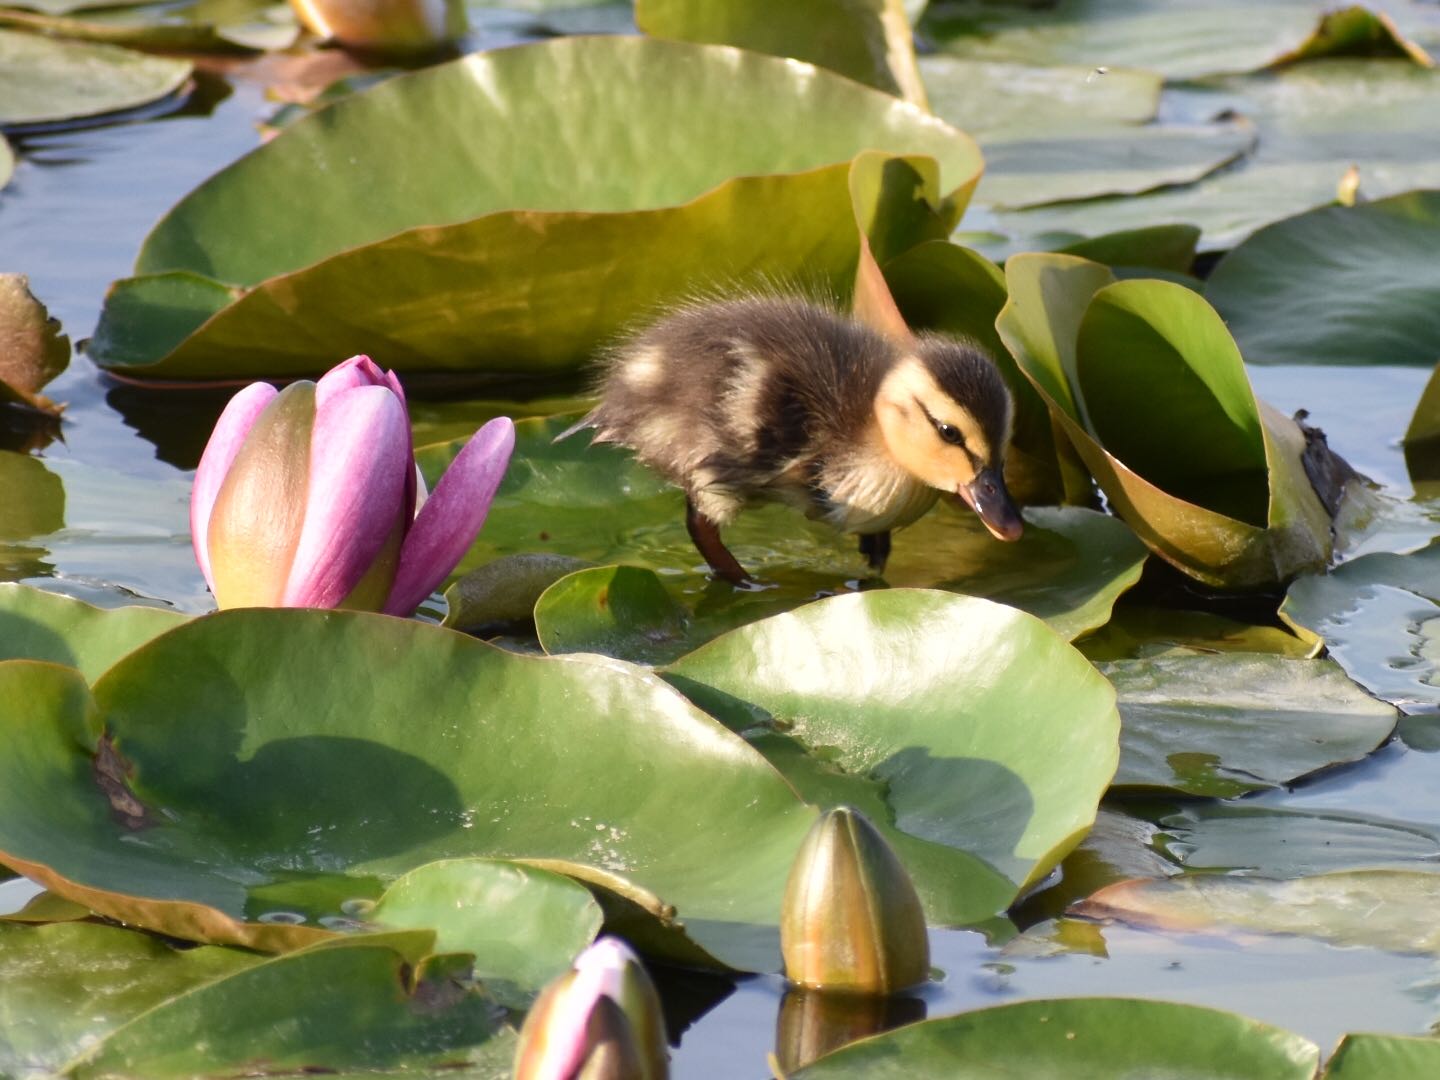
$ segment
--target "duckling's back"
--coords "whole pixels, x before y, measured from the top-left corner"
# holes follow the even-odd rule
[[[815,471],[828,445],[858,439],[871,422],[875,392],[892,359],[890,345],[882,336],[821,306],[795,298],[748,297],[682,308],[622,344],[612,355],[601,385],[601,403],[584,422],[597,430],[596,440],[621,444],[691,494],[713,521],[726,522],[751,497],[777,496],[801,503],[814,496]]]

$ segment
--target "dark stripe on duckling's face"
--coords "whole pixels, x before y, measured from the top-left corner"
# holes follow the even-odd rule
[[[966,443],[965,437],[958,427],[937,419],[918,397],[913,397],[914,402],[934,429],[942,441],[959,449],[966,454],[974,470],[978,473],[984,464]]]

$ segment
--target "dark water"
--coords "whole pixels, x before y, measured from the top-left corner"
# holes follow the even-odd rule
[[[1431,959],[1282,938],[1181,936],[1109,927],[1082,931],[1083,949],[1057,943],[1075,936],[1044,922],[1008,944],[963,931],[936,933],[934,962],[944,976],[919,999],[930,1016],[1034,997],[1093,994],[1150,996],[1232,1009],[1296,1030],[1328,1049],[1345,1030],[1425,1032],[1439,1013],[1440,975]],[[155,394],[112,383],[79,355],[48,393],[67,404],[62,439],[46,448],[32,468],[47,470],[64,490],[63,527],[37,540],[0,531],[0,556],[37,584],[107,604],[137,600],[202,612],[211,606],[190,551],[186,519],[190,471],[225,395],[212,393]],[[195,183],[260,142],[256,124],[276,108],[244,73],[224,79],[207,75],[185,108],[140,122],[27,135],[17,140],[21,159],[13,184],[0,195],[0,269],[29,273],[33,289],[76,339],[92,330],[108,283],[127,272],[149,226]],[[1306,407],[1337,449],[1401,501],[1412,494],[1397,442],[1429,372],[1413,369],[1263,368],[1252,372],[1259,394],[1286,411]],[[675,1016],[688,1022],[676,1058],[677,1076],[765,1075],[783,989],[778,978],[754,978],[737,984],[677,977],[665,982]],[[1440,830],[1433,756],[1397,742],[1368,762],[1247,802],[1258,807],[1334,813]],[[1397,549],[1428,539],[1432,529],[1424,509],[1400,505],[1397,525],[1368,544]],[[427,407],[437,428],[468,414],[463,404]],[[0,907],[19,906],[23,884],[0,885]],[[1167,810],[1136,806],[1118,811],[1162,821]],[[1202,823],[1212,804],[1196,804],[1188,812]],[[1044,912],[1043,897],[1025,910]]]

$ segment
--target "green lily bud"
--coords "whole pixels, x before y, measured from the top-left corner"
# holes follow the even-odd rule
[[[825,813],[804,839],[788,878],[781,916],[781,946],[786,976],[798,985],[822,989],[885,995],[902,990],[927,980],[929,965],[928,937],[923,910],[907,871],[883,837],[863,815],[844,806]]]

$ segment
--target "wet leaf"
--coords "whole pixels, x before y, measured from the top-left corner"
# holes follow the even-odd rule
[[[1077,998],[1004,1005],[911,1025],[834,1052],[795,1074],[796,1080],[855,1077],[871,1080],[935,1080],[1012,1075],[1042,1080],[1113,1080],[1117,1077],[1165,1077],[1180,1080],[1311,1080],[1319,1061],[1318,1047],[1297,1035],[1232,1013],[1195,1006],[1124,998]]]
[[[75,599],[23,585],[0,584],[0,660],[24,659],[41,660],[76,668],[92,682],[125,654],[188,620],[183,614],[161,608],[136,606],[102,609]]]
[[[1330,516],[1312,488],[1301,459],[1306,440],[1298,425],[1255,400],[1239,353],[1218,315],[1194,292],[1173,283],[1151,280],[1115,281],[1109,269],[1072,256],[1033,254],[1012,257],[1005,267],[1011,295],[996,324],[1000,335],[1120,515],[1153,551],[1184,572],[1210,585],[1235,588],[1273,583],[1324,563],[1331,551]]]
[[[561,659],[518,657],[432,625],[348,612],[242,609],[195,620],[127,655],[88,691],[78,672],[28,660],[0,664],[0,724],[23,725],[28,753],[1,784],[0,860],[46,886],[109,916],[183,937],[276,950],[294,948],[332,935],[320,920],[346,916],[346,901],[374,899],[393,878],[437,859],[522,856],[586,862],[622,875],[676,904],[690,934],[725,961],[764,968],[775,963],[774,927],[789,861],[813,815],[763,759],[656,679],[612,660],[602,667]],[[426,708],[413,707],[422,686]]]
[[[13,402],[51,414],[58,414],[61,409],[38,392],[69,365],[70,339],[60,332],[59,321],[49,317],[46,309],[30,292],[26,274],[4,273],[0,275],[0,402]]]
[[[693,700],[749,739],[812,801],[825,807],[847,803],[864,811],[893,843],[913,876],[932,922],[977,922],[999,888],[984,863],[1009,878],[1013,889],[1044,876],[1083,836],[1115,768],[1117,723],[1111,688],[1051,630],[1029,615],[982,600],[923,590],[888,590],[827,599],[728,633],[667,667],[663,674]]]
[[[634,19],[641,31],[654,37],[693,42],[732,45],[768,54],[808,61],[925,107],[925,93],[916,64],[910,25],[902,0],[795,0],[779,6],[760,0],[727,0],[698,4],[680,0],[637,0]]]
[[[811,72],[770,56],[653,40],[597,37],[563,39],[476,55],[379,85],[298,122],[188,195],[153,230],[136,264],[138,276],[115,284],[88,353],[103,365],[161,379],[312,373],[333,358],[364,350],[384,365],[406,370],[553,372],[575,369],[599,344],[665,302],[720,283],[795,280],[842,295],[848,291],[862,229],[894,229],[902,247],[949,231],[977,178],[981,160],[972,140],[908,104],[826,72]],[[419,173],[404,166],[418,155],[433,163]],[[251,287],[230,304],[224,285]],[[584,86],[586,108],[575,109],[575,86]],[[167,314],[182,294],[187,311]],[[334,181],[316,185],[317,169]]]
[[[1225,319],[1249,363],[1421,364],[1432,367],[1440,358],[1440,276],[1431,257],[1440,238],[1440,191],[1411,193],[1349,207],[1324,207],[1265,227],[1223,258],[1206,284],[1206,295]]]
[[[138,107],[176,92],[189,79],[193,65],[187,60],[150,56],[107,45],[56,40],[32,34],[0,29],[0,126],[45,123],[87,117]]]
[[[1196,875],[1155,880],[1132,880],[1108,886],[1077,907],[1077,912],[1092,918],[1116,918],[1132,924],[1184,931],[1250,931],[1269,934],[1297,934],[1348,947],[1358,946],[1400,952],[1440,952],[1440,939],[1431,914],[1440,898],[1440,874],[1410,871],[1359,871],[1285,880],[1217,875]]]
[[[1297,660],[1247,653],[1202,654],[1179,651],[1147,659],[1119,661],[1097,665],[1116,688],[1122,723],[1120,764],[1114,786],[1172,790],[1191,795],[1227,798],[1255,790],[1283,785],[1329,765],[1361,759],[1388,739],[1398,718],[1395,710],[1369,696],[1347,678],[1338,665],[1325,660]]]

